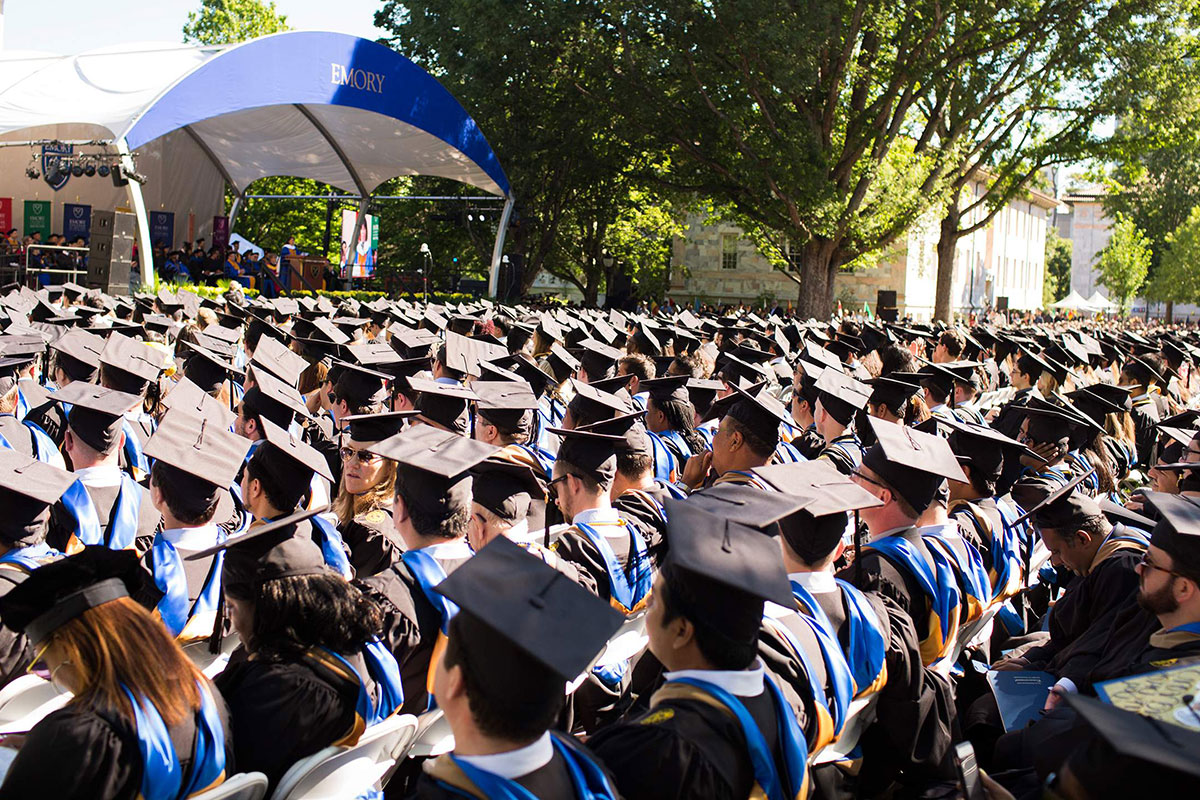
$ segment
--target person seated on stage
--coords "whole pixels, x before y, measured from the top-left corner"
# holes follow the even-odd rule
[[[126,438],[126,412],[141,405],[141,397],[91,384],[75,382],[53,394],[54,401],[70,408],[64,440],[64,451],[74,467],[74,473],[86,491],[86,497],[78,497],[69,510],[71,519],[61,518],[56,522],[52,544],[66,552],[72,552],[80,545],[103,544],[114,549],[138,548],[140,553],[150,544],[161,518],[148,492],[120,467],[120,457]],[[76,527],[84,518],[95,520],[95,528]]]
[[[384,614],[384,641],[399,660],[404,683],[404,713],[422,713],[429,709],[432,676],[454,608],[442,600],[432,589],[473,555],[466,539],[471,511],[473,481],[469,470],[495,452],[495,448],[428,425],[417,425],[371,446],[369,451],[396,463],[397,476],[392,514],[394,527],[403,544],[404,554],[389,567],[357,584],[380,605]]]
[[[650,710],[594,734],[587,743],[612,773],[618,789],[627,800],[675,798],[744,798],[760,792],[769,797],[808,797],[807,745],[795,712],[758,657],[757,643],[766,600],[785,606],[794,602],[776,543],[758,530],[691,507],[690,501],[668,501],[670,549],[667,562],[656,581],[646,617],[649,650],[665,668],[664,683],[650,699]]]
[[[402,702],[398,665],[378,639],[382,620],[378,607],[358,589],[326,566],[323,554],[302,529],[301,523],[316,512],[311,510],[288,516],[189,557],[195,560],[207,559],[224,550],[222,583],[233,626],[247,657],[236,654],[214,682],[229,706],[238,771],[264,773],[273,787],[294,763],[328,746],[353,746],[366,729],[393,714]]]
[[[158,593],[135,553],[90,546],[78,554],[41,566],[0,599],[0,616],[6,628],[25,634],[53,683],[74,696],[65,706],[40,720],[26,736],[0,787],[0,798],[54,797],[69,800],[113,800],[136,797],[186,797],[217,786],[235,771],[230,730],[224,701],[145,606],[154,604]]]
[[[834,369],[825,369],[816,381],[817,398],[815,416],[816,430],[826,444],[818,454],[816,458],[828,460],[844,475],[850,475],[862,462],[864,448],[854,428],[854,416],[867,405],[871,391],[867,385]]]
[[[461,609],[450,623],[445,653],[434,673],[434,692],[455,737],[455,750],[426,763],[413,797],[425,799],[469,796],[615,799],[619,796],[603,765],[573,737],[551,730],[563,709],[563,686],[582,672],[622,623],[621,616],[605,604],[500,536],[435,589]]]
[[[0,519],[0,597],[25,580],[31,572],[45,564],[63,557],[62,553],[50,547],[45,541],[50,529],[51,508],[76,480],[72,474],[55,468],[8,448],[0,448],[0,503],[6,512]],[[0,625],[0,687],[24,675],[32,661],[33,654],[25,635]]]
[[[713,436],[712,449],[689,459],[682,481],[691,491],[703,485],[730,483],[758,485],[750,470],[770,463],[780,439],[780,425],[788,423],[790,416],[786,409],[766,391],[765,387],[755,387],[745,390],[730,384],[731,393],[713,404],[705,419],[720,418],[719,426]]]
[[[249,445],[247,439],[177,408],[166,415],[144,450],[153,460],[148,494],[162,517],[162,528],[156,533],[142,560],[164,597],[155,608],[170,633],[183,643],[211,636],[217,621],[221,593],[220,560],[186,561],[187,555],[222,543],[230,532],[216,523],[217,513],[225,499],[224,519],[232,505],[228,494]]]
[[[405,422],[414,412],[397,412],[348,416],[342,419],[346,427],[341,437],[340,457],[343,465],[339,491],[332,507],[338,519],[338,530],[350,550],[350,562],[356,577],[362,579],[382,571],[400,558],[401,548],[396,539],[392,516],[396,478],[396,463],[371,452],[370,448],[400,432]]]

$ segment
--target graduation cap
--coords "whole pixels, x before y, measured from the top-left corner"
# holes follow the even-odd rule
[[[1156,492],[1147,492],[1144,500],[1159,513],[1160,521],[1153,527],[1150,543],[1169,554],[1172,559],[1189,571],[1200,571],[1200,504],[1193,498],[1185,495]],[[1200,464],[1187,464],[1189,468],[1200,469]]]
[[[620,415],[629,410],[629,403],[622,397],[597,388],[593,385],[574,380],[572,384],[575,394],[568,406],[575,425],[582,425]]]
[[[528,464],[492,455],[470,469],[474,479],[472,497],[473,501],[502,519],[516,522],[524,519],[528,516],[534,500],[544,502],[546,498],[545,478],[540,476]]]
[[[1170,426],[1184,428],[1193,426],[1200,417],[1200,410],[1190,409],[1186,409],[1180,413],[1161,419],[1158,424],[1161,426]]]
[[[848,425],[856,413],[867,405],[871,390],[867,385],[836,370],[828,369],[823,371],[815,383],[815,387],[818,392],[818,401],[829,415],[840,424]]]
[[[85,547],[81,552],[40,566],[31,572],[0,599],[0,616],[6,628],[25,635],[35,647],[40,646],[57,630],[90,609],[128,596],[148,608],[153,608],[163,594],[155,586],[151,573],[142,567],[138,554],[131,550],[114,550],[101,545]]]
[[[640,382],[639,388],[647,392],[656,405],[673,401],[690,403],[690,397],[688,389],[688,385],[691,378],[687,375],[675,375],[645,380]]]
[[[411,411],[377,413],[345,416],[341,420],[346,426],[346,430],[350,439],[359,443],[368,443],[381,441],[397,434],[402,430],[405,420],[417,416],[419,412]]]
[[[141,397],[93,384],[73,382],[49,395],[52,401],[71,407],[67,417],[67,424],[73,434],[90,447],[102,454],[110,453],[120,438],[123,430],[124,414],[142,403]]]
[[[1163,375],[1148,360],[1136,355],[1132,355],[1123,367],[1122,372],[1130,376],[1140,384],[1148,385],[1154,383],[1162,387],[1166,387],[1170,381]]]
[[[477,416],[511,434],[530,427],[532,422],[530,410],[538,407],[538,402],[534,393],[527,383],[508,381],[473,381],[471,387],[479,398],[477,402]]]
[[[184,365],[184,376],[208,393],[218,390],[225,381],[231,377],[244,375],[234,365],[202,345],[186,341],[181,342],[193,352]]]
[[[266,441],[256,448],[251,458],[269,474],[279,486],[289,488],[302,487],[307,488],[311,483],[314,473],[332,482],[333,477],[325,456],[288,430],[275,424],[268,419],[263,419],[262,431]]]
[[[546,363],[550,369],[556,383],[562,383],[575,374],[582,363],[557,342],[552,345],[547,357]]]
[[[611,606],[505,537],[496,538],[434,589],[459,606],[450,636],[462,638],[455,643],[474,682],[492,697],[561,697],[564,684],[583,672],[623,623],[624,617]],[[559,679],[547,682],[545,670]]]
[[[250,372],[254,385],[246,390],[242,399],[242,406],[254,415],[268,419],[276,425],[283,427],[289,426],[297,415],[304,417],[308,416],[307,408],[302,397],[294,386],[285,383],[266,371],[255,368]]]
[[[863,464],[891,486],[919,515],[932,503],[943,480],[968,481],[947,441],[939,435],[920,431],[898,424],[871,417],[870,422],[878,442],[865,453]]]
[[[17,385],[19,371],[34,361],[34,356],[21,356],[17,357],[0,357],[0,395],[7,394]]]
[[[758,530],[696,507],[692,502],[669,499],[664,500],[667,519],[667,537],[671,544],[663,570],[668,594],[666,601],[691,621],[711,626],[731,640],[748,645],[755,642],[761,623],[764,602],[769,601],[789,608],[794,603],[789,582],[783,568],[778,543]]]
[[[245,335],[245,344],[247,349],[256,351],[266,339],[271,339],[281,344],[286,344],[289,337],[287,333],[272,322],[252,314]]]
[[[1107,384],[1096,384],[1070,392],[1065,395],[1076,407],[1099,425],[1103,425],[1108,413],[1119,413],[1130,410],[1132,406],[1129,389]]]
[[[808,500],[805,510],[816,517],[843,511],[848,512],[882,505],[881,501],[869,492],[851,481],[825,459],[805,462],[766,465],[752,468],[751,472],[777,491],[801,497]]]
[[[945,396],[952,396],[956,384],[962,384],[978,389],[978,380],[976,368],[982,366],[979,362],[962,362],[936,363],[931,362],[918,374],[925,380],[937,386]]]
[[[732,385],[733,393],[714,403],[706,415],[706,419],[729,416],[750,430],[752,434],[773,447],[777,444],[779,436],[779,427],[781,423],[790,424],[792,420],[790,414],[779,401],[767,391],[763,383],[745,389]]]
[[[686,385],[689,398],[697,413],[704,417],[715,401],[718,393],[724,389],[724,385],[720,380],[697,378],[688,378]]]
[[[185,377],[179,380],[162,399],[162,405],[169,410],[178,410],[200,420],[209,420],[218,424],[223,428],[228,429],[235,423],[236,415],[220,401]]]
[[[759,529],[768,533],[774,533],[776,524],[808,505],[810,500],[795,494],[775,492],[765,492],[753,486],[730,484],[719,484],[688,495],[688,501],[694,507],[741,525]]]
[[[478,399],[478,395],[469,387],[453,384],[444,383],[424,378],[411,377],[406,380],[411,391],[418,393],[415,407],[426,420],[463,435],[468,431],[469,415],[469,402]]]
[[[405,494],[420,510],[431,518],[442,519],[470,502],[472,485],[469,470],[495,452],[497,448],[472,439],[427,425],[415,425],[400,433],[367,447],[367,451],[397,461],[398,479],[404,486]]]
[[[175,469],[176,474],[171,475],[172,488],[184,496],[197,499],[204,498],[210,503],[215,501],[218,493],[232,485],[250,447],[250,441],[222,427],[216,419],[197,418],[183,410],[167,412],[142,450],[146,455]]]
[[[616,474],[616,452],[625,445],[625,435],[601,433],[585,429],[571,429],[549,428],[548,431],[559,435],[561,440],[556,463],[570,464],[584,474],[603,486],[610,485]]]
[[[226,591],[238,596],[254,596],[255,588],[264,582],[282,578],[330,573],[320,546],[314,542],[312,537],[301,533],[300,524],[330,508],[326,505],[311,509],[302,510],[271,522],[252,525],[248,532],[201,551],[185,556],[185,560],[192,561],[208,558],[220,552],[226,552],[222,567],[222,583]]]
[[[10,547],[35,544],[43,539],[49,519],[49,509],[76,480],[74,474],[39,461],[12,448],[0,448],[0,504],[4,509],[4,514],[0,516],[0,538]]]
[[[582,369],[586,372],[590,380],[600,379],[607,375],[614,367],[623,354],[621,350],[594,339],[585,339],[579,343],[579,358]]]
[[[340,369],[334,385],[334,392],[338,398],[345,400],[350,408],[363,407],[385,402],[388,398],[388,384],[392,376],[387,373],[346,362],[337,362]]]
[[[142,394],[148,384],[157,380],[167,361],[167,354],[144,343],[137,341],[114,331],[108,336],[105,346],[100,355],[100,361],[104,369],[104,381],[116,388],[131,394]]]
[[[1055,405],[1041,398],[1033,397],[1024,409],[1028,417],[1027,434],[1034,443],[1045,443],[1060,442],[1064,439],[1075,439],[1080,436],[1103,432],[1103,428],[1097,425],[1095,421],[1079,410],[1063,405]]]
[[[1198,435],[1200,435],[1200,431],[1190,428],[1180,428],[1160,424],[1156,426],[1159,432],[1173,441],[1178,443],[1185,448],[1189,446],[1191,441]]]
[[[960,463],[971,466],[973,474],[981,475],[985,480],[997,481],[1001,478],[1006,462],[1028,456],[1041,460],[1032,450],[1016,440],[1003,434],[987,425],[939,419],[938,424],[951,429],[948,442]]]
[[[881,404],[899,416],[903,416],[902,412],[912,396],[922,390],[917,375],[913,372],[911,381],[902,379],[909,374],[903,373],[892,373],[887,376],[878,377],[864,382],[871,387],[871,392],[867,403],[871,405],[877,405]]]
[[[100,364],[100,354],[106,344],[101,337],[80,328],[73,328],[49,346],[56,354],[56,365],[61,369],[74,381],[93,382],[97,377]]]
[[[622,441],[615,445],[616,453],[629,453],[651,455],[653,447],[643,422],[646,411],[639,410],[634,412],[620,415],[612,418],[577,427],[575,430],[621,437]]]
[[[1013,527],[1032,518],[1037,527],[1055,529],[1068,528],[1072,529],[1087,518],[1098,516],[1102,513],[1096,501],[1076,489],[1094,470],[1077,476],[1066,484],[1053,490],[1031,507],[1013,523]]]

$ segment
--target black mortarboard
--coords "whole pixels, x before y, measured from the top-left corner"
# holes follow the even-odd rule
[[[237,415],[218,400],[185,377],[180,379],[162,399],[162,405],[169,410],[179,410],[201,420],[206,419],[218,423],[220,427],[230,429],[233,425]]]
[[[571,381],[576,393],[568,406],[575,424],[580,425],[611,418],[629,411],[629,403],[621,397],[580,381]]]
[[[523,354],[513,355],[509,369],[527,382],[537,397],[541,397],[554,382],[554,378],[540,368],[527,356]]]
[[[420,506],[420,510],[434,518],[443,518],[470,502],[472,485],[470,469],[496,451],[496,447],[427,425],[415,425],[398,434],[368,447],[368,451],[398,462],[398,479],[405,487],[405,496]]]
[[[328,480],[333,480],[327,461],[321,453],[288,430],[264,419],[263,432],[267,443],[256,448],[254,457],[257,458],[266,449],[269,456],[270,467],[268,471],[273,472],[278,476],[290,476],[280,484],[286,486],[302,485],[306,487],[310,484],[313,472]],[[287,460],[285,464],[279,456]]]
[[[222,427],[217,420],[194,417],[184,410],[175,410],[166,414],[144,447],[144,451],[147,456],[170,465],[206,483],[208,487],[186,487],[199,492],[206,488],[210,491],[226,488],[232,485],[248,451],[251,443],[246,439]]]
[[[686,384],[689,398],[697,413],[704,417],[716,399],[716,395],[725,387],[721,381],[712,379],[690,378]]]
[[[561,442],[557,456],[557,463],[569,464],[604,486],[610,484],[616,474],[616,452],[626,442],[623,435],[608,434],[579,429],[571,430],[551,428],[547,431],[561,435]]]
[[[404,421],[417,415],[417,411],[401,411],[345,416],[341,421],[346,424],[349,437],[353,441],[361,443],[379,442],[399,433],[403,427]]]
[[[469,423],[469,402],[478,398],[474,391],[468,387],[454,384],[449,384],[423,378],[412,377],[406,380],[411,391],[419,393],[415,406],[424,418],[459,434],[466,434]]]
[[[260,347],[265,340],[263,337],[274,340],[285,345],[289,337],[287,332],[281,329],[273,323],[258,316],[252,316],[246,331],[245,340],[246,347],[250,350],[255,351]]]
[[[240,376],[244,374],[232,364],[207,348],[185,340],[183,343],[192,351],[184,366],[183,375],[206,392],[217,391],[227,379],[233,376]]]
[[[800,496],[809,500],[805,510],[817,517],[842,511],[854,511],[881,505],[881,501],[869,492],[855,484],[826,460],[820,459],[806,462],[767,465],[751,468],[755,475],[779,492]]]
[[[934,499],[943,479],[966,482],[966,477],[949,445],[943,437],[872,417],[870,421],[878,442],[866,452],[863,463],[894,489],[918,514],[924,511]]]
[[[925,381],[934,384],[945,396],[952,396],[956,382],[972,386],[978,387],[976,368],[981,365],[975,362],[960,362],[938,363],[929,362],[918,375]]]
[[[986,425],[939,419],[937,423],[951,429],[948,442],[960,463],[970,465],[973,471],[988,480],[996,480],[1000,478],[1006,459],[1017,459],[1024,455],[1036,457],[1032,450],[1019,442]]]
[[[106,342],[100,337],[81,328],[76,328],[69,331],[50,345],[56,354],[56,363],[72,380],[89,382],[93,382],[97,379],[100,363],[100,355]]]
[[[673,401],[684,402],[691,402],[687,387],[690,379],[687,375],[661,377],[642,381],[638,384],[640,389],[648,392],[650,397],[657,403]]]
[[[583,369],[587,374],[590,381],[602,378],[614,367],[623,354],[620,350],[597,340],[591,339],[585,339],[579,343],[579,358]]]
[[[633,374],[619,374],[611,377],[589,381],[586,385],[597,391],[606,392],[620,396],[624,398],[628,396],[627,390],[629,385],[634,378]],[[577,386],[583,383],[576,381]],[[621,393],[625,390],[625,394]]]
[[[521,659],[508,652],[506,645],[543,666],[566,682],[583,672],[622,624],[623,617],[606,603],[503,536],[496,538],[434,589],[460,607],[455,627],[464,640],[458,644],[467,655],[467,669],[479,683],[500,694],[512,691],[511,682],[529,670],[521,670]],[[545,688],[561,694],[562,685]]]
[[[334,384],[334,391],[338,398],[345,400],[349,408],[362,407],[385,402],[389,397],[388,386],[391,378],[389,374],[355,364],[340,362],[341,371]]]
[[[1151,544],[1169,554],[1171,558],[1190,571],[1200,571],[1200,502],[1189,496],[1148,491],[1145,496],[1145,501],[1158,512],[1160,517],[1151,534]],[[1192,465],[1200,470],[1200,464]]]
[[[474,479],[472,500],[505,520],[522,520],[527,517],[534,500],[546,501],[545,481],[528,464],[492,456],[478,463],[470,469]]]
[[[8,547],[34,545],[44,538],[49,518],[49,509],[76,480],[74,474],[44,463],[11,448],[0,448],[0,505],[5,511],[0,517],[0,538]]]
[[[777,399],[772,396],[763,384],[743,389],[733,385],[731,394],[713,404],[705,418],[729,416],[747,428],[757,437],[773,447],[778,443],[780,423],[791,424],[790,414]]]
[[[581,426],[577,426],[576,430],[621,437],[622,441],[616,444],[616,452],[621,453],[652,454],[652,446],[643,421],[646,412],[641,410]]]
[[[868,403],[875,405],[881,404],[893,412],[900,414],[904,409],[911,397],[921,390],[916,375],[910,381],[902,379],[902,373],[893,373],[887,376],[878,377],[865,382],[871,387],[871,393],[868,399]]]
[[[546,362],[553,374],[556,383],[561,383],[568,379],[579,369],[581,362],[570,353],[560,344],[556,342],[550,349]]]
[[[0,618],[8,629],[24,633],[35,647],[40,646],[53,632],[90,609],[127,596],[149,608],[155,607],[162,594],[154,584],[152,575],[143,568],[137,554],[131,550],[115,550],[98,545],[86,547],[74,555],[45,564],[32,571],[0,599]]]
[[[765,492],[753,486],[726,483],[713,486],[688,495],[689,505],[737,524],[759,529],[767,533],[775,533],[774,524],[805,507],[811,500],[796,495],[779,492]]]
[[[818,393],[818,401],[829,415],[841,425],[848,425],[858,411],[864,408],[868,401],[871,391],[867,385],[834,369],[825,369],[814,384]]]
[[[34,356],[0,357],[0,395],[7,394],[17,385],[19,371],[34,361]]]
[[[668,588],[681,582],[687,590],[686,596],[679,596],[669,589],[668,603],[695,624],[710,626],[726,637],[742,644],[752,643],[757,636],[765,600],[790,608],[794,602],[789,583],[783,567],[778,542],[757,530],[695,507],[691,502],[666,499],[667,535],[671,545],[664,567]]]
[[[1118,413],[1131,409],[1131,403],[1129,390],[1124,388],[1105,384],[1098,384],[1070,392],[1065,395],[1080,411],[1088,416],[1099,425],[1103,425],[1108,413]],[[1118,395],[1105,391],[1099,391],[1100,387],[1125,393],[1123,399]]]
[[[97,385],[78,382],[73,382],[49,396],[54,401],[72,407],[67,416],[67,423],[72,433],[91,448],[102,454],[110,453],[122,434],[125,413],[141,403],[141,397]]]
[[[1093,471],[1090,471],[1074,478],[1065,485],[1058,487],[1027,509],[1026,513],[1013,522],[1014,526],[1031,518],[1038,528],[1060,529],[1068,527],[1072,530],[1085,519],[1101,515],[1102,511],[1096,501],[1076,489]]]
[[[192,561],[209,557],[221,551],[227,552],[222,567],[222,582],[227,591],[251,595],[257,585],[270,580],[307,575],[331,574],[320,546],[308,535],[297,535],[300,523],[328,510],[328,505],[316,508],[303,510],[268,523],[253,525],[247,533],[227,539],[214,547],[186,556],[186,560]]]
[[[132,394],[141,394],[147,384],[156,380],[166,364],[167,353],[115,332],[109,335],[99,358],[104,369],[106,383],[118,384],[113,387]]]
[[[1125,364],[1122,371],[1142,384],[1156,383],[1161,387],[1167,387],[1168,379],[1164,376],[1148,361],[1136,355],[1131,355],[1130,359]]]
[[[1200,432],[1191,428],[1177,428],[1177,427],[1160,424],[1156,426],[1159,432],[1186,448],[1190,443]]]
[[[476,415],[511,435],[518,432],[529,433],[532,426],[532,417],[531,410],[537,408],[538,401],[529,385],[523,381],[474,381],[471,386],[478,396]]]
[[[307,416],[307,410],[303,400],[295,388],[285,383],[266,371],[255,368],[251,374],[255,384],[244,393],[242,401],[243,405],[259,416],[264,417],[280,427],[286,427],[291,424],[296,415]]]

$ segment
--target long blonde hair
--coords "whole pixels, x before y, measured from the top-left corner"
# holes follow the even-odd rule
[[[396,478],[396,463],[389,459],[385,459],[379,480],[371,487],[361,494],[352,494],[346,489],[344,470],[342,476],[338,494],[332,505],[340,524],[347,524],[357,516],[376,509],[389,509],[393,502]]]

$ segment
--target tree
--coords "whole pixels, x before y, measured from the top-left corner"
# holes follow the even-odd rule
[[[1045,272],[1043,298],[1043,305],[1048,305],[1061,299],[1069,293],[1071,287],[1072,241],[1061,237],[1054,228],[1048,228],[1045,243]]]
[[[1195,207],[1186,220],[1177,229],[1167,236],[1158,268],[1146,287],[1146,295],[1149,300],[1176,303],[1191,303],[1200,301],[1200,207]]]
[[[1100,282],[1110,290],[1114,299],[1124,309],[1128,307],[1129,300],[1140,290],[1146,280],[1151,258],[1150,242],[1131,219],[1119,216],[1114,223],[1108,244],[1097,255],[1097,269],[1100,274]]]
[[[202,0],[200,9],[189,13],[183,29],[184,42],[208,45],[217,45],[235,43],[287,30],[286,17],[278,13],[272,0]]]

